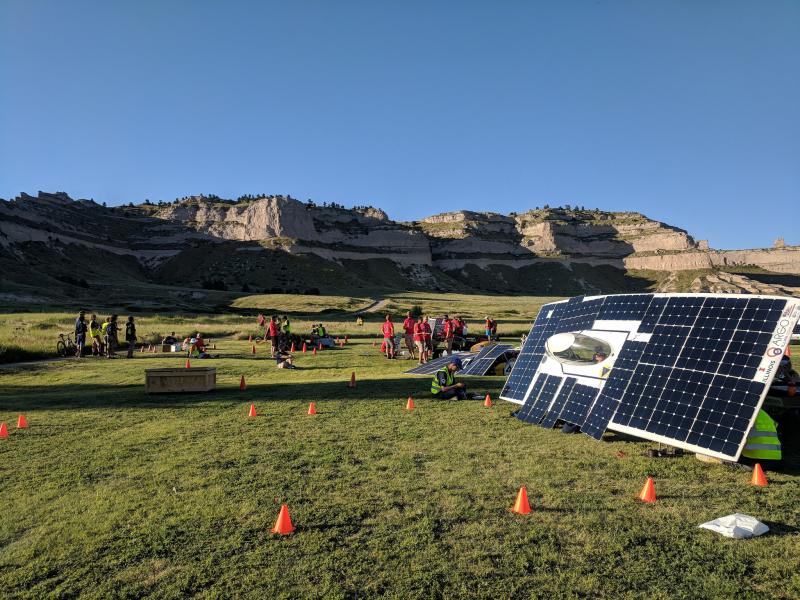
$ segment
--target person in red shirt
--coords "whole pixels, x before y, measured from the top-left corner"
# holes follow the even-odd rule
[[[449,356],[452,354],[452,348],[454,339],[455,329],[455,320],[451,320],[447,314],[445,314],[444,317],[443,333],[445,338],[446,350]]]
[[[423,316],[422,331],[424,346],[425,357],[426,361],[429,360],[432,355],[433,346],[432,345],[432,332],[431,327],[428,321],[427,317]]]
[[[424,338],[423,317],[420,315],[414,325],[413,332],[413,336],[419,359],[419,364],[424,364],[425,360],[425,345]]]
[[[415,357],[414,340],[413,336],[414,332],[415,320],[409,310],[406,318],[403,322],[403,325],[405,341],[406,346],[410,354],[412,361]]]
[[[384,345],[387,358],[394,358],[394,327],[391,319],[391,315],[387,314],[383,325],[382,326],[382,331],[384,338]]]
[[[272,351],[271,356],[274,358],[278,350],[279,339],[279,335],[280,329],[277,321],[277,317],[275,315],[271,316],[267,326],[269,336],[271,340],[271,345]]]

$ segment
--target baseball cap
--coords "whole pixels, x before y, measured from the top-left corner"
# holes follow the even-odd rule
[[[449,364],[453,364],[457,366],[458,369],[462,369],[464,367],[460,358],[456,356],[455,356],[450,359]]]

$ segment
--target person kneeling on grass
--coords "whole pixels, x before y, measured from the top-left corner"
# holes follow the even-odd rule
[[[276,364],[277,368],[286,369],[292,369],[296,368],[293,364],[293,358],[291,354],[284,352],[278,351],[275,356]]]
[[[467,400],[466,385],[462,382],[455,382],[455,372],[463,368],[462,361],[457,357],[453,357],[448,364],[437,371],[434,375],[431,385],[431,393],[435,398],[444,399],[449,399],[456,398],[460,400]]]

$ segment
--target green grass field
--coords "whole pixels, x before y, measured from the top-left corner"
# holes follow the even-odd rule
[[[344,597],[367,596],[414,597],[755,597],[788,598],[800,595],[797,497],[800,489],[796,475],[769,473],[771,485],[762,491],[748,486],[748,472],[699,462],[691,456],[655,460],[642,455],[650,444],[569,436],[523,424],[510,416],[513,406],[503,402],[488,410],[479,402],[439,402],[425,399],[429,379],[401,376],[408,363],[382,359],[367,339],[298,360],[297,371],[277,370],[261,348],[252,358],[247,341],[218,340],[221,359],[202,362],[218,368],[218,389],[210,394],[147,396],[143,390],[143,370],[152,367],[183,366],[180,355],[137,354],[134,360],[65,360],[21,368],[5,367],[0,375],[0,419],[12,424],[10,439],[0,441],[0,595],[7,597]],[[772,526],[773,534],[749,541],[728,540],[696,528],[700,522],[737,511],[754,515]],[[270,535],[281,502],[288,503],[297,532],[286,538]],[[634,498],[649,473],[655,477],[659,500],[655,505],[640,505]],[[518,487],[527,484],[534,511],[525,517],[510,513]],[[502,378],[469,380],[475,390],[498,394]],[[13,425],[19,412],[27,415],[31,429],[18,432]],[[407,395],[414,394],[418,406],[412,413],[403,409]],[[352,370],[358,378],[356,391],[345,387]],[[309,401],[317,402],[318,416],[305,414]],[[259,417],[247,419],[249,403],[256,403]],[[238,391],[239,376],[245,375],[249,389]]]
[[[200,331],[207,337],[231,336],[238,339],[259,335],[256,314],[290,314],[294,332],[309,333],[313,323],[322,322],[335,334],[363,337],[377,336],[386,312],[394,314],[398,324],[407,311],[418,305],[434,316],[449,312],[462,315],[473,332],[482,331],[487,309],[500,323],[500,334],[516,338],[527,332],[541,305],[558,298],[526,296],[501,296],[408,292],[370,298],[343,296],[326,296],[275,294],[245,296],[230,303],[231,311],[218,314],[197,313],[132,312],[117,308],[87,306],[87,316],[94,310],[101,320],[112,313],[119,313],[121,327],[129,313],[135,316],[139,339],[155,343],[174,330],[181,337]],[[39,312],[0,312],[0,364],[54,356],[59,333],[72,332],[77,311],[52,310],[45,307]],[[356,325],[355,313],[381,300],[385,300],[384,308],[375,312],[364,314],[365,322],[363,326]]]

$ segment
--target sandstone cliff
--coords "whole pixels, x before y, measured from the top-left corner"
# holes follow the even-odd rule
[[[800,274],[800,247],[725,251],[709,249],[707,243],[695,241],[687,232],[636,213],[549,208],[505,215],[489,212],[459,211],[437,214],[415,222],[398,223],[376,208],[346,209],[340,206],[320,206],[282,196],[248,197],[238,202],[211,197],[189,197],[173,203],[144,204],[107,208],[89,200],[73,200],[63,193],[40,193],[35,197],[24,194],[11,201],[0,201],[0,260],[10,273],[23,272],[26,262],[56,275],[76,256],[89,251],[121,272],[143,280],[229,287],[257,286],[297,292],[309,287],[359,286],[369,288],[481,289],[516,292],[569,293],[666,288],[755,291],[766,288],[752,281],[753,273],[734,275],[724,271],[748,269],[787,275]],[[792,291],[788,283],[773,288]],[[691,279],[677,274],[693,274]]]

